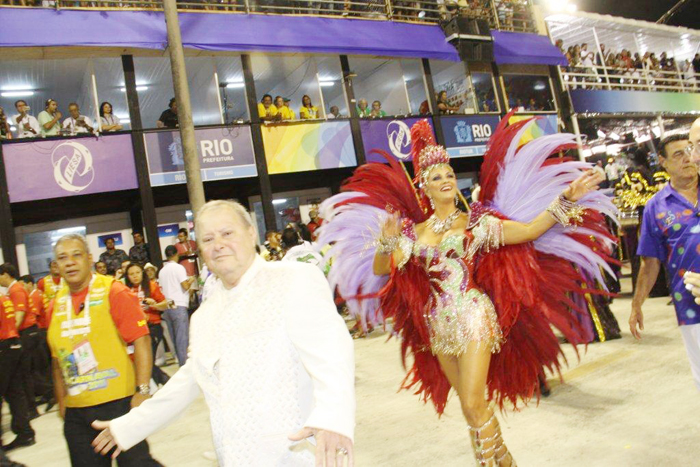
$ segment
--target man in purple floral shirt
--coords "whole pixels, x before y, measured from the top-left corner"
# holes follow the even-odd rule
[[[641,339],[640,331],[644,330],[642,306],[656,280],[662,261],[666,267],[670,277],[670,290],[677,318],[686,347],[696,385],[700,390],[700,306],[695,303],[693,295],[686,289],[683,279],[685,272],[700,272],[700,210],[698,206],[698,167],[692,158],[692,149],[687,134],[674,134],[663,139],[659,145],[659,161],[670,176],[670,183],[653,197],[645,206],[637,254],[642,257],[629,322],[631,332],[637,339]]]

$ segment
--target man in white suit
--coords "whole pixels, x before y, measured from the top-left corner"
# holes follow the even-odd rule
[[[114,457],[171,422],[202,392],[209,407],[213,437],[219,463],[224,466],[330,466],[353,465],[353,441],[355,404],[353,345],[342,318],[337,314],[330,289],[322,273],[315,266],[294,262],[266,262],[254,252],[259,237],[249,214],[240,204],[229,201],[210,201],[197,214],[196,231],[200,251],[208,267],[219,279],[209,297],[192,317],[188,361],[155,396],[127,414],[110,422],[96,421],[92,427],[102,430],[93,443],[95,450]]]

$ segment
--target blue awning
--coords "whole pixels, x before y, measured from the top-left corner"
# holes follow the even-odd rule
[[[552,65],[566,66],[568,63],[565,57],[557,47],[551,43],[549,37],[530,33],[521,33],[497,31],[490,31],[494,41],[494,59],[497,64],[529,64]]]

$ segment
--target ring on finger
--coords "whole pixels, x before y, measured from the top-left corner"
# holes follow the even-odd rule
[[[336,451],[338,455],[342,455],[344,456],[348,455],[348,451],[346,448],[340,447],[339,449],[338,447]]]

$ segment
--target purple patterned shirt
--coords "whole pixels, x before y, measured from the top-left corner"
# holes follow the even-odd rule
[[[675,190],[670,183],[646,203],[637,253],[641,256],[656,258],[665,263],[670,277],[670,289],[679,325],[700,324],[700,306],[695,304],[692,294],[686,290],[683,281],[683,275],[686,271],[700,272],[700,210]]]

